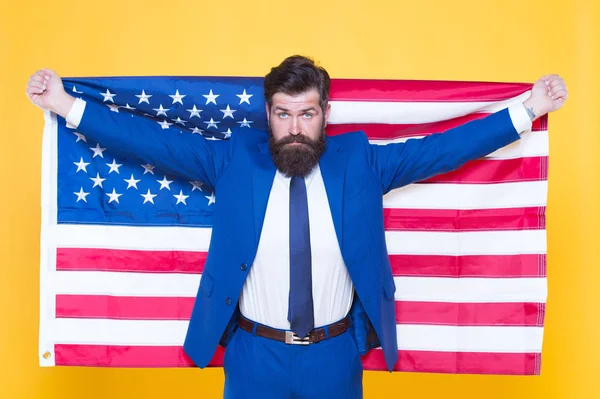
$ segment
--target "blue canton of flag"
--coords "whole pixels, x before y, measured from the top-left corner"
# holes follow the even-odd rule
[[[85,136],[85,132],[67,128],[65,119],[58,117],[58,223],[108,224],[119,225],[171,225],[212,226],[212,206],[216,201],[216,195],[200,181],[187,181],[163,173],[153,165],[139,163],[113,156],[111,149]],[[228,140],[232,134],[242,134],[245,128],[267,129],[263,90],[263,78],[245,77],[136,77],[116,78],[65,78],[63,82],[66,90],[75,97],[104,104],[114,112],[130,114],[132,118],[151,118],[167,135],[186,134],[200,134],[211,140]]]

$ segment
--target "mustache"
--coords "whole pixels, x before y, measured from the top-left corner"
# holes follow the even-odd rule
[[[282,138],[276,141],[277,145],[282,146],[288,144],[295,143],[299,143],[306,144],[310,145],[315,143],[315,140],[313,140],[301,134],[297,134],[299,135],[289,135]]]

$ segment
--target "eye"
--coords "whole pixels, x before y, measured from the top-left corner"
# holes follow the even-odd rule
[[[308,113],[305,113],[304,116],[307,120],[308,119],[312,118],[312,114]]]
[[[279,112],[278,116],[283,119],[283,118],[287,118],[288,114],[284,112],[280,113]]]

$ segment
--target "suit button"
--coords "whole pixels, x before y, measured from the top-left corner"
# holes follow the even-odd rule
[[[225,302],[227,306],[231,305],[231,300],[230,298],[226,298]]]
[[[240,266],[240,268],[242,271],[246,271],[247,269],[247,265],[246,263],[242,263]]]

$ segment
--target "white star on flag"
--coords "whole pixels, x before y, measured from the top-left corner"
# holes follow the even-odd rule
[[[200,112],[203,112],[203,110],[199,109],[198,110],[194,104],[192,109],[187,109],[186,111],[190,112],[190,116],[189,119],[190,119],[195,116],[199,117],[200,119]]]
[[[112,94],[107,88],[106,93],[99,93],[103,96],[104,96],[103,102],[110,101],[114,103],[113,97],[117,95],[116,94]]]
[[[140,104],[143,102],[149,104],[149,98],[153,96],[151,95],[147,95],[143,89],[142,92],[140,95],[134,95],[139,98],[139,100],[138,104]]]
[[[207,124],[207,129],[211,127],[217,128],[219,126],[217,126],[219,122],[214,121],[212,117],[209,122],[203,122]]]
[[[128,110],[135,110],[135,108],[130,106],[127,102],[126,105],[123,107],[126,108]]]
[[[113,189],[112,193],[106,193],[106,195],[110,197],[109,203],[115,201],[118,203],[119,203],[119,199],[118,198],[123,194],[117,194],[114,188]]]
[[[77,91],[76,86],[73,86],[72,90],[74,93],[83,94],[83,92],[81,91]]]
[[[86,167],[91,163],[87,163],[83,162],[83,160],[81,156],[79,162],[72,162],[77,166],[77,170],[76,173],[82,170],[87,173]]]
[[[107,149],[105,148],[101,148],[99,144],[98,142],[95,148],[90,148],[90,150],[92,150],[94,152],[93,157],[94,158],[97,156],[101,156],[99,157],[103,158],[103,152]]]
[[[171,181],[167,180],[166,176],[164,176],[163,180],[157,180],[157,182],[159,182],[161,186],[160,189],[161,190],[164,188],[168,188],[166,189],[170,190],[170,184],[174,181]]]
[[[162,107],[162,103],[161,105],[160,103],[159,108],[153,108],[154,111],[158,111],[157,112],[156,116],[164,115],[165,117],[169,115],[166,114],[166,110],[167,111],[171,109],[166,109]]]
[[[78,197],[76,202],[78,202],[81,200],[82,200],[87,203],[86,196],[90,194],[88,193],[83,191],[83,188],[81,187],[79,192],[74,192],[74,194]]]
[[[114,112],[119,113],[118,107],[119,108],[121,108],[117,105],[113,104],[106,104],[110,109],[110,110]]]
[[[75,134],[77,136],[76,143],[80,141],[81,140],[82,140],[87,143],[86,137],[82,134],[77,132],[73,132],[73,134]]]
[[[173,100],[172,104],[179,103],[183,105],[182,99],[187,95],[180,95],[177,89],[175,95],[169,95]]]
[[[205,105],[207,105],[212,102],[213,103],[216,105],[217,105],[216,100],[216,98],[220,96],[220,95],[214,95],[211,88],[208,95],[202,95],[207,99]]]
[[[192,131],[193,134],[200,134],[204,131],[203,130],[196,127],[194,127]]]
[[[153,169],[156,167],[149,164],[145,164],[147,165],[142,165],[142,166],[145,170],[143,174],[150,173],[153,175],[154,175]]]
[[[245,118],[244,117],[243,121],[239,122],[236,122],[242,125],[239,127],[245,127],[245,126],[250,128],[251,127],[250,124],[254,122],[253,121],[249,121]]]
[[[100,178],[99,174],[98,172],[95,178],[90,178],[94,183],[93,188],[97,186],[101,186],[99,187],[103,188],[102,183],[107,178]]]
[[[181,125],[185,126],[185,122],[187,122],[183,120],[178,117],[176,118],[178,119],[174,120],[177,124],[181,124]]]
[[[107,163],[106,165],[110,167],[109,174],[113,172],[114,171],[119,174],[120,173],[118,168],[121,166],[122,166],[122,164],[118,164],[116,163],[116,159],[113,159],[113,162],[110,164]]]
[[[165,120],[161,121],[163,122],[157,122],[157,123],[162,126],[160,127],[163,129],[167,129],[172,125],[174,124],[172,123],[170,123]]]
[[[228,117],[232,117],[230,118],[234,119],[233,113],[237,111],[236,110],[232,110],[228,104],[226,109],[221,109],[220,111],[224,113],[223,118],[224,119]]]
[[[128,179],[124,179],[124,181],[128,183],[128,185],[127,189],[131,188],[129,187],[133,187],[138,190],[137,183],[141,181],[142,180],[136,180],[133,175],[132,173],[131,176],[129,180]]]
[[[230,127],[229,129],[228,127],[227,132],[223,132],[224,136],[224,140],[225,139],[231,138],[230,137],[232,133]]]
[[[236,96],[240,98],[240,102],[239,103],[240,105],[245,102],[250,105],[250,101],[248,100],[254,95],[250,94],[247,94],[245,88],[242,94],[236,94]]]
[[[209,201],[208,205],[210,206],[211,204],[216,202],[216,198],[214,194],[214,192],[212,192],[210,196],[205,196]]]
[[[176,205],[180,203],[181,202],[185,205],[187,205],[185,201],[189,196],[184,195],[182,194],[182,190],[179,191],[181,192],[177,195],[174,195],[175,198],[177,198],[177,202]]]
[[[148,190],[146,194],[141,194],[142,197],[144,197],[144,205],[146,202],[150,202],[154,205],[153,198],[157,196],[156,194],[152,194],[148,188]]]
[[[192,192],[196,190],[197,188],[199,191],[203,191],[202,190],[201,188],[204,183],[199,181],[192,181],[189,183],[193,186],[192,191]]]

